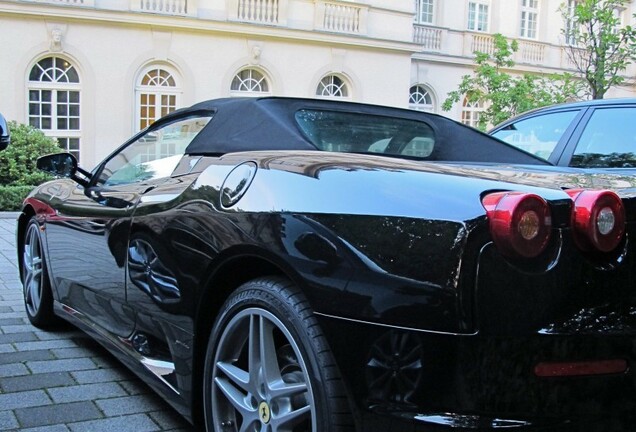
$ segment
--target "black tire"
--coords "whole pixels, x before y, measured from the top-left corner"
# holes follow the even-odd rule
[[[286,279],[272,277],[258,279],[245,283],[230,296],[220,310],[208,342],[204,375],[204,407],[206,430],[210,432],[250,431],[325,432],[349,432],[354,430],[350,408],[338,370],[324,336],[312,311],[302,292]],[[254,348],[255,355],[250,356],[250,347]]]
[[[26,314],[32,325],[42,329],[46,329],[54,327],[59,321],[53,311],[53,299],[46,262],[44,250],[40,235],[40,228],[38,223],[33,217],[27,225],[25,232],[23,249],[21,258],[23,290]]]

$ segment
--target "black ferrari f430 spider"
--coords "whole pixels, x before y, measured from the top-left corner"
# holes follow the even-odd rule
[[[394,108],[335,101],[273,98],[211,100],[171,113],[126,142],[89,173],[69,154],[46,155],[37,162],[40,168],[59,177],[36,188],[25,201],[17,223],[18,254],[27,314],[33,325],[45,328],[61,317],[87,331],[202,430],[221,432],[468,431],[633,431],[636,426],[636,249],[636,178],[559,167],[442,116]]]

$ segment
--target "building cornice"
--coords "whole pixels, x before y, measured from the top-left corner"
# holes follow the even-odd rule
[[[164,15],[141,12],[125,11],[26,2],[10,1],[0,1],[0,16],[28,18],[38,18],[68,22],[97,23],[189,32],[195,32],[256,38],[263,38],[286,41],[321,44],[327,44],[331,46],[358,48],[397,52],[413,54],[421,50],[421,46],[415,43],[375,38],[363,35],[334,33],[316,30],[294,29],[282,26],[272,26],[253,23],[214,20],[195,17]]]

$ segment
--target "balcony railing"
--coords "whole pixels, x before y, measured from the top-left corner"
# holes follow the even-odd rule
[[[94,0],[29,0],[33,3],[53,4],[60,5],[76,6],[85,7],[94,7]]]
[[[321,30],[335,32],[355,34],[366,34],[366,20],[368,8],[363,6],[353,5],[351,3],[342,1],[326,2],[318,0],[316,3],[316,27]]]
[[[414,24],[414,30],[413,39],[414,43],[422,45],[422,49],[425,51],[440,51],[442,48],[443,29],[419,24]]]
[[[158,14],[182,16],[191,15],[194,13],[189,4],[192,0],[131,0],[131,10],[139,12],[154,13]]]
[[[494,38],[489,35],[473,34],[472,37],[472,41],[470,51],[471,54],[477,51],[488,54],[492,55],[495,50]]]
[[[236,7],[236,19],[240,21],[268,24],[279,24],[280,20],[280,0],[240,0],[230,3],[237,3],[229,7]]]
[[[522,40],[518,42],[518,51],[513,55],[513,60],[518,63],[537,64],[537,65],[545,63],[546,44]],[[478,51],[492,55],[495,51],[494,37],[490,35],[472,34],[471,53]]]
[[[519,41],[519,48],[518,52],[519,56],[519,61],[524,63],[539,64],[544,63],[545,59],[546,45],[541,43],[532,42],[524,41]]]

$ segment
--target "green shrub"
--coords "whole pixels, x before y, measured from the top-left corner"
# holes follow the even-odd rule
[[[11,135],[11,143],[4,151],[0,151],[0,186],[27,186],[38,185],[53,178],[50,176],[36,169],[36,161],[38,157],[52,153],[58,153],[62,151],[54,139],[47,137],[39,130],[28,125],[20,124],[13,121],[9,123],[9,128]]]
[[[31,190],[35,187],[33,186],[0,186],[0,211],[13,211],[20,210],[23,201]]]

